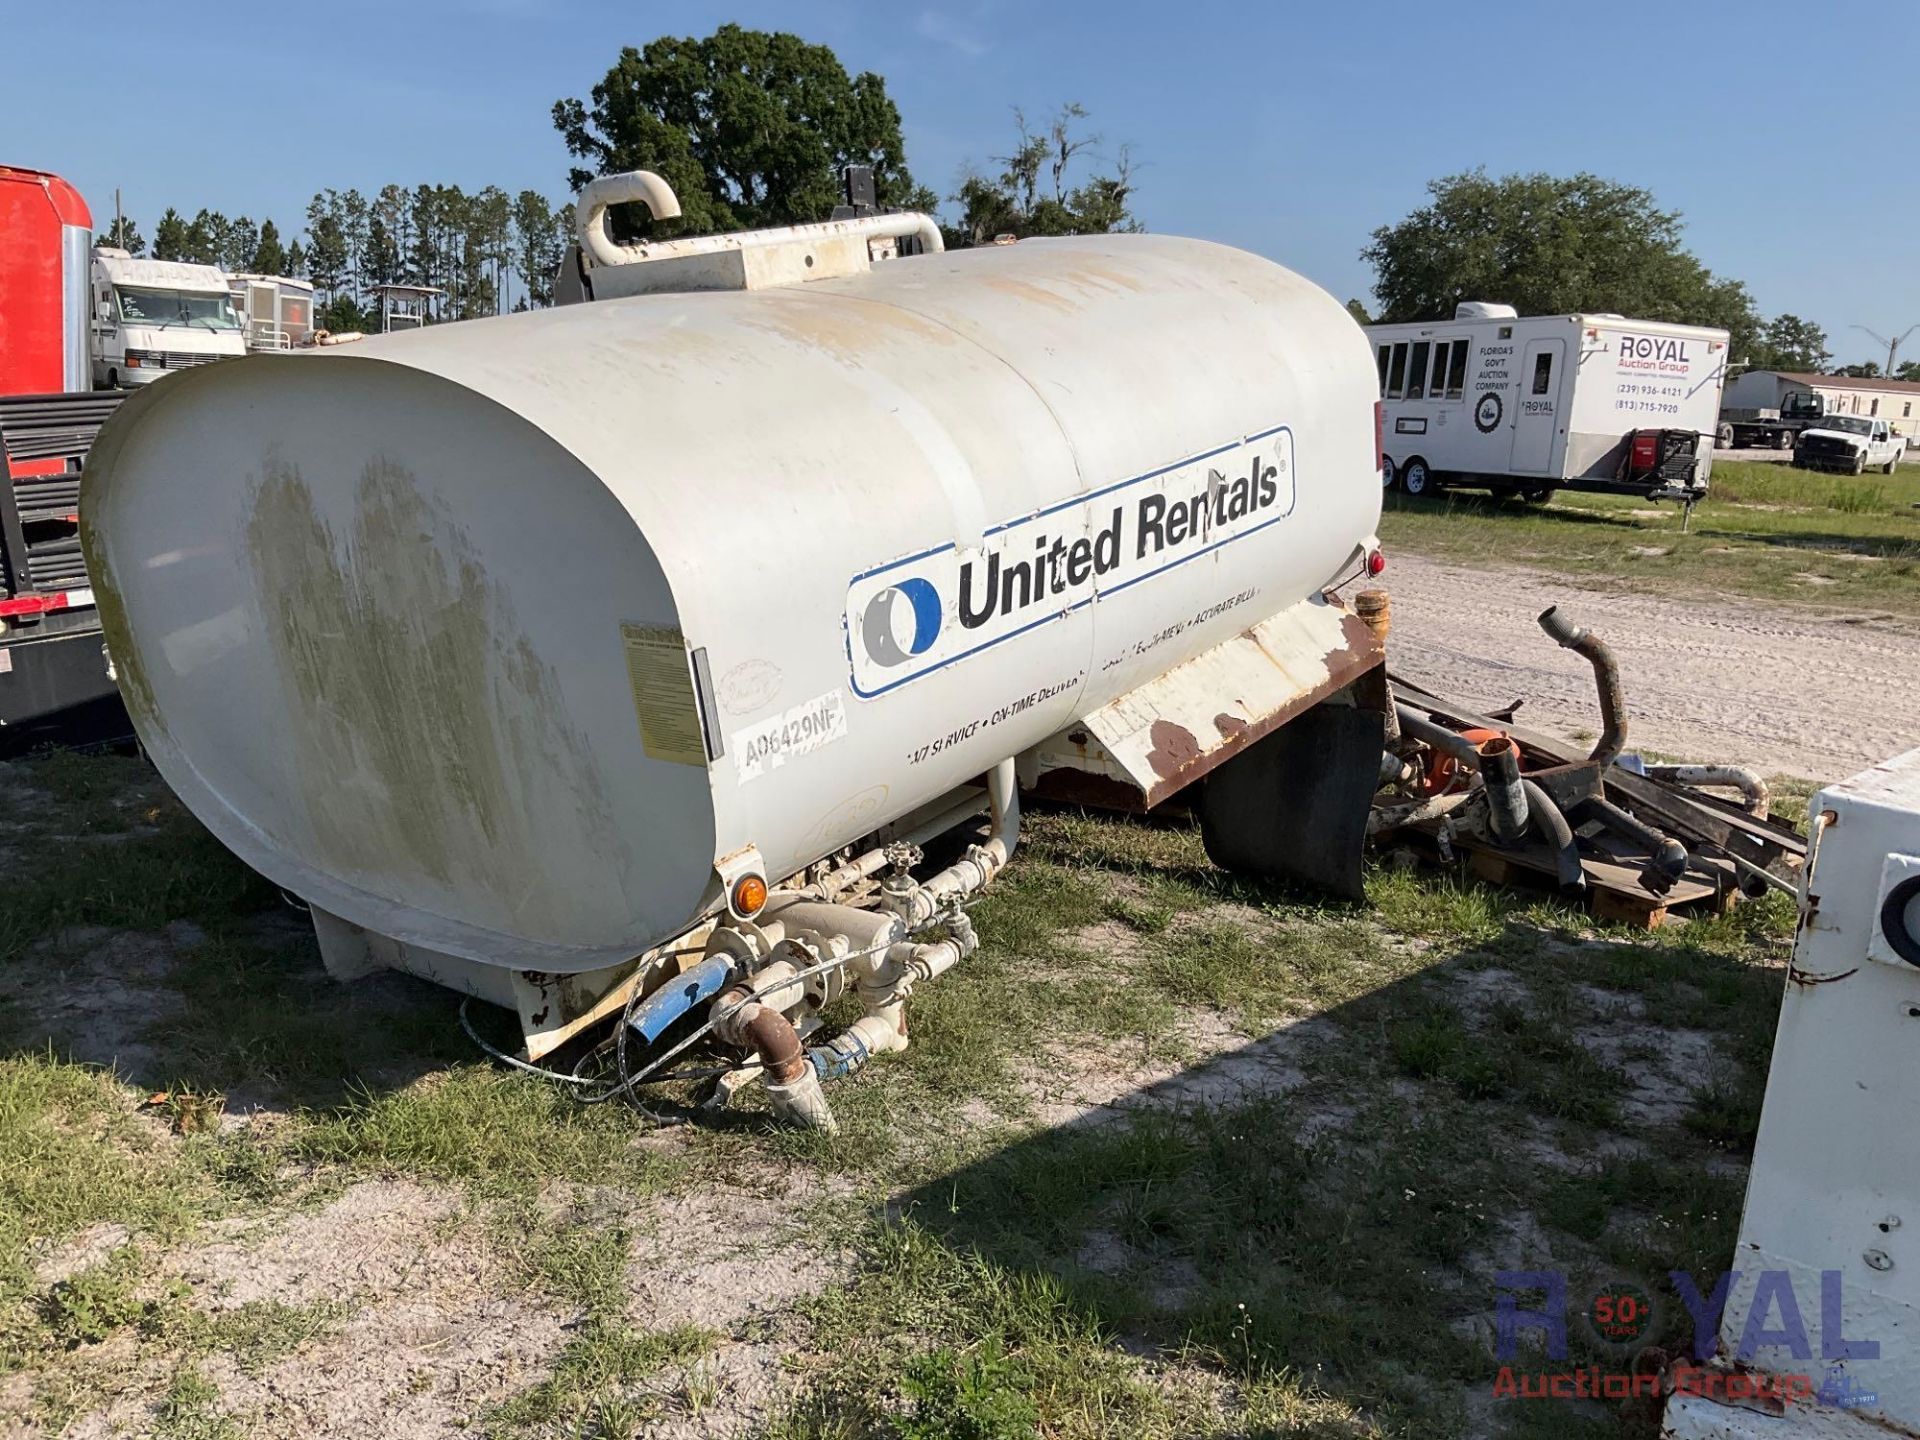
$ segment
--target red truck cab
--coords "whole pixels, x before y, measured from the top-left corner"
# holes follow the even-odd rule
[[[121,397],[90,391],[92,217],[85,201],[67,181],[46,172],[0,165],[0,716],[0,754],[16,753],[48,742],[109,739],[128,732],[109,668],[79,543],[77,512],[81,465],[95,433]]]

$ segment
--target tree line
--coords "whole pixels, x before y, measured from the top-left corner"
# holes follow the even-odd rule
[[[667,178],[681,201],[681,216],[657,221],[630,205],[613,218],[619,239],[658,238],[826,220],[843,198],[841,176],[848,165],[870,168],[879,206],[936,213],[950,248],[1015,237],[1134,231],[1135,164],[1125,144],[1106,155],[1083,107],[1068,102],[1038,125],[1016,108],[1009,152],[966,166],[945,198],[915,179],[908,166],[900,112],[877,73],[850,74],[830,47],[728,23],[706,37],[665,37],[623,51],[586,97],[555,101],[550,120],[577,163],[566,177],[575,192],[597,175],[646,168]],[[1763,316],[1743,282],[1713,272],[1683,245],[1683,220],[1643,188],[1593,175],[1514,174],[1496,178],[1478,170],[1432,180],[1427,204],[1375,231],[1360,255],[1374,269],[1374,309],[1348,302],[1357,321],[1447,318],[1461,300],[1501,300],[1528,314],[1599,312],[1725,328],[1733,362],[1769,369],[1824,370],[1833,360],[1824,330],[1793,313]],[[364,325],[374,285],[396,282],[437,287],[431,318],[457,319],[552,303],[552,282],[572,230],[572,205],[553,205],[539,192],[422,184],[316,193],[300,233],[287,241],[273,221],[167,209],[154,230],[153,255],[310,278],[321,295],[323,322],[336,330]],[[142,236],[130,223],[100,238],[142,254]],[[1897,373],[1920,377],[1912,361]]]
[[[150,250],[136,223],[123,218],[98,237],[98,242],[157,259],[215,265],[230,272],[279,275],[312,280],[320,324],[334,330],[365,329],[377,325],[376,285],[422,285],[445,292],[428,300],[430,319],[462,319],[551,304],[553,282],[572,228],[571,204],[556,206],[531,188],[513,196],[492,185],[470,194],[457,185],[386,185],[369,198],[356,189],[322,189],[307,205],[304,230],[287,243],[272,218],[259,222],[202,208],[190,220],[170,206],[156,223]]]
[[[1360,256],[1376,270],[1374,297],[1381,322],[1448,318],[1461,300],[1488,300],[1511,304],[1525,316],[1593,312],[1722,328],[1728,331],[1730,362],[1756,369],[1824,372],[1833,362],[1827,334],[1819,325],[1790,313],[1764,317],[1743,281],[1716,275],[1684,247],[1682,216],[1660,207],[1650,191],[1585,172],[1566,178],[1535,172],[1494,178],[1479,169],[1430,181],[1429,202],[1401,220],[1376,229]],[[1880,372],[1870,361],[1839,372],[1870,376]],[[1920,378],[1920,367],[1910,362],[1898,370],[1899,378]],[[1356,299],[1348,306],[1364,324],[1369,313]]]
[[[881,207],[938,211],[942,197],[915,181],[906,164],[900,114],[878,74],[850,75],[831,49],[792,36],[725,25],[707,38],[665,38],[623,52],[587,98],[556,101],[550,118],[570,153],[584,162],[567,176],[575,192],[598,174],[642,168],[664,175],[681,199],[681,217],[656,223],[628,206],[615,219],[620,238],[664,237],[825,220],[843,198],[842,174],[848,165],[870,166]],[[97,238],[136,254],[312,280],[322,325],[338,331],[377,325],[374,286],[392,282],[444,290],[428,304],[430,319],[449,321],[550,304],[555,276],[572,233],[572,204],[553,205],[537,190],[387,185],[370,197],[355,189],[321,189],[306,207],[304,228],[289,239],[273,220],[167,208],[154,228],[151,249],[135,223],[124,219]],[[982,244],[997,238],[1139,229],[1131,212],[1132,162],[1124,145],[1109,170],[1093,172],[1102,138],[1087,129],[1084,108],[1066,103],[1038,127],[1014,110],[1016,141],[1009,153],[963,170],[953,196],[959,218],[944,227],[949,245]]]

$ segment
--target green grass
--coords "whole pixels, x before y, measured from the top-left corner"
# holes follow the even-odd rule
[[[1051,962],[1071,1024],[1103,1034],[1160,996],[1170,1014],[1199,1005],[1226,1011],[1254,1035],[1276,1014],[1319,1016],[1295,1063],[1306,1081],[1283,1096],[1137,1112],[1125,1120],[1032,1132],[922,1180],[865,1246],[868,1269],[807,1308],[821,1348],[831,1354],[777,1434],[811,1437],[895,1433],[931,1405],[955,1431],[988,1426],[1008,1389],[1033,1397],[1040,1434],[1464,1435],[1463,1389],[1489,1385],[1495,1362],[1448,1319],[1492,1307],[1491,1270],[1502,1264],[1563,1267],[1574,1290],[1623,1271],[1715,1270],[1730,1256],[1741,1182],[1695,1163],[1703,1143],[1737,1158],[1748,1150],[1792,909],[1775,899],[1654,935],[1608,930],[1548,899],[1433,875],[1373,871],[1367,912],[1326,904],[1211,869],[1191,830],[1044,813],[1030,818],[1023,854],[991,914],[1008,947]],[[1680,1122],[1651,1129],[1629,1106],[1651,1039],[1668,1026],[1707,1032],[1716,1061]],[[1119,1338],[1233,1385],[1229,1411],[1157,1384],[1115,1353]],[[1074,972],[1110,959],[1061,942],[1102,924],[1127,938],[1130,982],[1109,992]],[[1581,1434],[1644,1436],[1644,1415],[1580,1421]],[[1324,1109],[1347,1118],[1327,1136],[1300,1139],[1299,1120]],[[1549,1252],[1514,1251],[1509,1227],[1529,1215]],[[1001,1043],[1031,1043],[1037,1032],[1003,1003]],[[1646,1153],[1589,1161],[1600,1137],[1646,1147]],[[1493,998],[1469,1004],[1459,986],[1478,975],[1499,982]],[[1563,1433],[1524,1413],[1513,1416],[1513,1435]],[[1612,1033],[1626,1041],[1614,1055],[1577,1037]],[[1667,1342],[1685,1340],[1685,1313],[1668,1313]],[[1555,1166],[1533,1158],[1543,1143],[1569,1157]],[[932,1401],[900,1381],[925,1376]]]
[[[1462,1435],[1464,1391],[1491,1383],[1489,1355],[1453,1322],[1491,1308],[1490,1270],[1547,1254],[1579,1284],[1615,1273],[1718,1268],[1729,1256],[1792,916],[1778,898],[1654,935],[1606,928],[1546,897],[1440,874],[1371,870],[1366,906],[1337,904],[1214,869],[1192,828],[1042,811],[1029,817],[1018,862],[974,910],[983,949],[912,1000],[912,1048],[832,1088],[839,1138],[773,1129],[754,1091],[717,1127],[647,1139],[630,1111],[580,1108],[565,1093],[474,1059],[444,993],[400,979],[336,988],[280,902],[122,761],[26,766],[33,783],[72,802],[53,845],[114,862],[62,871],[76,894],[28,899],[0,921],[0,966],[74,924],[154,930],[187,915],[202,934],[175,940],[156,980],[184,1004],[128,1030],[158,1050],[157,1074],[121,1078],[61,1059],[69,1040],[24,1002],[11,1018],[19,1049],[0,1064],[0,1368],[36,1370],[61,1423],[102,1403],[84,1370],[109,1341],[168,1357],[181,1376],[150,1421],[157,1433],[216,1440],[245,1431],[193,1364],[216,1353],[254,1370],[299,1354],[346,1320],[351,1305],[264,1302],[213,1313],[167,1283],[167,1252],[214,1214],[270,1221],[371,1174],[458,1189],[491,1254],[567,1327],[542,1379],[470,1421],[491,1435],[624,1436],[667,1416],[696,1423],[715,1397],[709,1351],[744,1338],[652,1323],[630,1303],[628,1218],[649,1197],[715,1180],[758,1186],[769,1171],[833,1182],[807,1213],[854,1249],[854,1277],[784,1307],[800,1399],[768,1428],[784,1436]],[[1213,1046],[1263,1041],[1287,1021],[1283,1094],[1225,1085],[1211,1103],[1165,1100],[1055,1129],[1035,1123],[1035,1081],[1069,1054],[1213,1069],[1183,1027],[1204,1015]],[[1712,1064],[1660,1082],[1682,1102],[1657,1124],[1635,1107],[1663,1036],[1700,1031]],[[57,1286],[32,1279],[36,1256],[101,1221],[128,1227],[126,1244]],[[222,1096],[283,1107],[274,1123],[207,1129]],[[130,1079],[188,1097],[138,1116]],[[1640,1437],[1641,1421],[1616,1415],[1576,1433]],[[1781,785],[1779,808],[1803,807],[1805,786]],[[1519,1414],[1512,1435],[1551,1433]]]
[[[70,926],[92,926],[152,930],[180,920],[213,926],[276,904],[274,889],[240,863],[168,795],[146,763],[121,756],[86,756],[52,752],[12,768],[46,797],[32,839],[31,884],[9,884],[0,911],[0,965],[16,960],[28,945]]]
[[[636,1197],[656,1189],[674,1170],[673,1163],[636,1145],[636,1121],[631,1112],[617,1106],[580,1107],[557,1087],[471,1062],[428,1076],[396,1091],[363,1091],[333,1113],[310,1116],[287,1143],[294,1156],[310,1161],[461,1184],[485,1195],[528,1196],[556,1178],[579,1184],[617,1184]]]
[[[718,1337],[699,1326],[683,1325],[654,1330],[629,1313],[626,1272],[630,1236],[621,1226],[597,1227],[589,1217],[579,1214],[535,1218],[522,1208],[497,1210],[493,1226],[496,1240],[519,1257],[530,1278],[556,1300],[580,1309],[549,1376],[493,1409],[484,1419],[485,1433],[492,1437],[579,1436],[625,1437],[660,1413],[661,1398],[635,1388],[671,1365],[686,1366],[712,1349]]]
[[[177,1236],[189,1227],[207,1200],[207,1189],[199,1173],[132,1119],[125,1099],[105,1075],[40,1055],[0,1058],[0,1299],[25,1293],[30,1245],[67,1236],[99,1223],[112,1223],[163,1237]]]
[[[1394,492],[1387,500],[1380,531],[1386,545],[1447,559],[1530,566],[1632,589],[1708,598],[1727,594],[1857,612],[1920,616],[1920,475],[1909,466],[1893,477],[1838,477],[1760,462],[1716,462],[1708,499],[1696,506],[1687,533],[1682,534],[1680,506],[1656,506],[1635,497],[1562,492],[1545,507],[1464,490],[1415,499]]]
[[[244,1425],[219,1409],[220,1391],[193,1366],[186,1366],[175,1375],[156,1413],[153,1434],[156,1440],[240,1440],[246,1433]]]

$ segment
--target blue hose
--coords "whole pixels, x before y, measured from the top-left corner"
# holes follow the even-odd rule
[[[726,956],[713,956],[675,977],[650,994],[633,1012],[629,1024],[631,1029],[648,1043],[656,1041],[673,1024],[696,1006],[718,994],[727,984],[733,972],[734,962]]]

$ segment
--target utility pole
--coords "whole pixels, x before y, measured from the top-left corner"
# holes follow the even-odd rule
[[[120,187],[116,187],[114,192],[115,200],[115,222],[113,234],[114,244],[123,247],[124,230],[122,216]]]
[[[1878,342],[1888,346],[1888,357],[1884,374],[1889,378],[1894,376],[1896,359],[1899,348],[1916,329],[1920,329],[1920,321],[1895,338],[1891,339],[1881,335],[1864,325],[1855,324],[1850,327],[1863,331]]]

